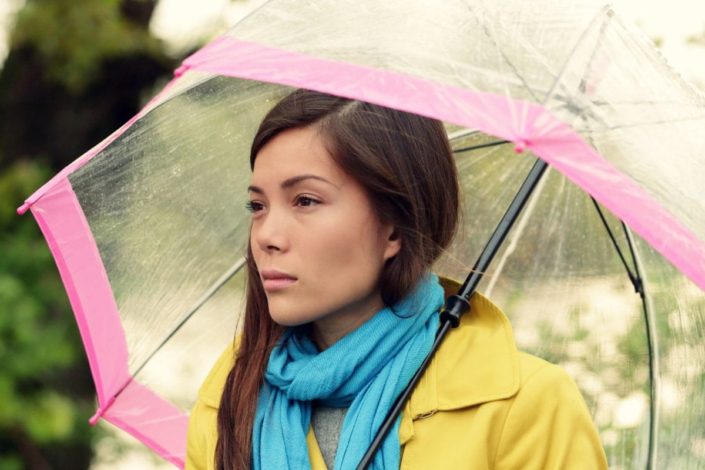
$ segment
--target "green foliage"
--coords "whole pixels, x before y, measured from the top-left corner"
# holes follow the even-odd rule
[[[95,411],[94,390],[76,325],[54,262],[40,231],[30,214],[21,217],[16,214],[16,207],[61,168],[98,142],[136,113],[144,95],[160,77],[169,75],[175,65],[165,54],[161,43],[149,34],[148,26],[156,2],[149,0],[23,0],[10,34],[10,52],[0,75],[0,264],[0,455],[0,469],[48,468],[73,469],[89,468],[91,455],[91,443],[99,441],[104,431],[87,426],[88,417]]]
[[[0,467],[4,470],[22,470],[23,466],[21,461],[15,456],[7,457],[0,456]]]
[[[17,464],[28,459],[27,453],[43,454],[42,447],[62,441],[87,444],[91,437],[89,428],[85,423],[94,401],[83,396],[83,403],[72,396],[76,385],[65,381],[76,375],[76,364],[80,365],[79,376],[87,374],[76,327],[54,263],[43,239],[31,216],[18,217],[15,211],[20,202],[50,176],[48,167],[36,163],[18,162],[0,175],[0,245],[3,251],[0,259],[0,362],[3,366],[0,370],[0,436],[12,443],[0,446],[0,468],[23,468]],[[21,448],[23,456],[17,456]]]
[[[14,48],[30,45],[36,49],[46,65],[48,76],[74,92],[81,91],[96,74],[102,62],[110,58],[151,51],[155,56],[161,54],[161,45],[143,26],[132,22],[122,13],[123,2],[119,0],[56,0],[50,1],[28,0],[26,5],[19,13],[11,41]]]

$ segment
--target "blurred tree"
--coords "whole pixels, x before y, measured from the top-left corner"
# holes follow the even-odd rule
[[[135,0],[29,0],[19,14],[10,38],[10,52],[0,76],[0,138],[4,151],[0,158],[0,168],[22,158],[48,157],[52,168],[59,169],[97,143],[135,114],[143,103],[145,90],[150,90],[159,78],[168,76],[175,67],[175,61],[164,53],[161,43],[149,35],[148,26],[156,2]]]
[[[17,162],[0,175],[0,243],[3,253],[0,260],[0,362],[3,366],[0,370],[0,469],[27,469],[67,468],[59,463],[71,462],[71,468],[87,468],[90,457],[90,434],[86,422],[94,406],[92,387],[77,332],[66,297],[49,252],[32,219],[28,217],[17,220],[15,203],[48,178],[51,172],[47,166],[37,163]]]
[[[0,74],[0,257],[0,430],[0,469],[81,469],[90,466],[92,440],[95,432],[85,423],[94,410],[94,390],[76,326],[54,263],[37,226],[29,216],[17,217],[15,208],[54,173],[101,140],[135,114],[158,80],[168,78],[176,63],[163,52],[162,44],[148,34],[148,26],[156,2],[135,0],[28,0],[19,14],[10,38],[10,53]]]

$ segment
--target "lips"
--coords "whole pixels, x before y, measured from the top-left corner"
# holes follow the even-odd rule
[[[280,271],[274,270],[261,270],[260,275],[262,280],[263,286],[266,291],[275,291],[283,289],[292,285],[297,281],[296,277]]]

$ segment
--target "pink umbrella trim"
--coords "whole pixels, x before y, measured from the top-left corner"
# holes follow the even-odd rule
[[[66,178],[60,178],[31,206],[31,210],[46,239],[56,263],[74,313],[84,346],[95,385],[99,407],[91,421],[92,425],[101,417],[127,431],[167,460],[180,467],[184,464],[187,419],[187,415],[131,378],[128,368],[128,354],[124,331],[108,277],[87,220],[70,183]]]
[[[175,73],[179,76],[191,69],[216,74],[310,89],[349,98],[362,100],[454,123],[514,142],[517,151],[530,150],[588,193],[623,221],[701,288],[705,291],[705,244],[632,179],[620,171],[583,140],[570,126],[557,118],[547,109],[537,104],[500,95],[473,91],[442,84],[404,73],[367,67],[270,47],[223,35],[187,58]]]
[[[106,406],[118,390],[128,383],[130,376],[127,366],[128,353],[123,330],[111,287],[90,228],[68,179],[60,179],[31,209],[45,237],[56,263],[75,315],[95,384],[100,407]]]
[[[145,444],[160,456],[180,468],[184,466],[186,450],[186,437],[188,425],[188,416],[169,402],[156,394],[143,385],[133,379],[119,395],[112,406],[104,414],[105,419],[132,435]]]

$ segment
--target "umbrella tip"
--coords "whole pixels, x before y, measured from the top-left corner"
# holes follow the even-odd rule
[[[18,215],[22,215],[30,208],[30,204],[26,202],[16,210]]]
[[[524,152],[527,146],[527,142],[523,140],[516,142],[515,147],[514,149],[516,153],[520,154]]]
[[[95,413],[88,421],[91,426],[95,426],[97,423],[102,417],[105,411],[105,409],[101,407]]]
[[[187,66],[189,65],[183,64],[176,69],[175,69],[173,73],[176,78],[180,77],[191,67]]]

